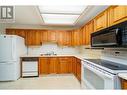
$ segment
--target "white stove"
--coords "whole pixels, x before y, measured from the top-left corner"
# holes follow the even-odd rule
[[[121,89],[120,80],[118,77],[118,73],[125,72],[127,72],[127,66],[125,65],[124,65],[117,63],[113,63],[115,62],[99,59],[85,59],[83,60],[82,61],[82,87],[88,89]]]

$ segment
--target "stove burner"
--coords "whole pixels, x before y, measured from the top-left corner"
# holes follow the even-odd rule
[[[127,66],[125,65],[124,65],[117,63],[105,60],[99,59],[84,59],[94,63],[102,66],[108,68],[112,70],[127,70]]]

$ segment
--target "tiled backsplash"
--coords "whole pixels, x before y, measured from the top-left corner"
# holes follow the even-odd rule
[[[41,46],[28,47],[28,54],[33,54],[37,55],[40,54],[47,54],[45,53],[52,52],[53,50],[54,53],[62,55],[60,54],[67,54],[72,55],[70,54],[75,54],[79,53],[79,50],[77,46],[77,48],[75,47],[60,47],[56,45],[58,44],[52,43],[47,43],[45,44],[44,44]]]
[[[97,49],[86,49],[85,46],[81,46],[80,49],[80,53],[83,57],[84,55],[84,58],[88,58],[97,59],[101,58],[101,51],[103,50]]]
[[[114,62],[123,64],[127,65],[127,49],[106,49],[102,51],[102,55],[101,58],[104,59],[109,60]]]

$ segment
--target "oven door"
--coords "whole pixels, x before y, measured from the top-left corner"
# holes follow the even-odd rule
[[[94,68],[89,66],[83,62],[82,67],[82,88],[87,89],[114,89],[115,88],[115,84],[116,78],[115,80],[115,75],[110,74],[110,75],[104,73],[104,72],[97,70]]]

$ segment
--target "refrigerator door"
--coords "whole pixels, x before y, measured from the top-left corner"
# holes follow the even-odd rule
[[[3,36],[4,35],[0,36],[0,62],[3,62],[14,61],[15,52],[14,54],[13,50],[15,49],[14,44],[14,40],[13,36],[5,36],[7,35]]]
[[[20,76],[20,68],[19,70],[20,66],[17,62],[9,62],[7,63],[0,63],[0,81],[8,81],[17,80]]]

